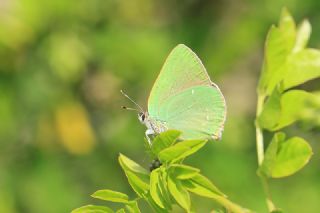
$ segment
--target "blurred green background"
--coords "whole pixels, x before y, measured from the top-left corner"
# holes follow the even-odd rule
[[[234,1],[228,0],[203,1],[190,0],[184,1],[112,0],[79,0],[75,1],[55,0],[40,1],[36,0],[0,0],[0,212],[64,213],[86,204],[98,202],[90,198],[90,194],[99,189],[108,188],[134,195],[129,187],[117,161],[117,157],[120,152],[146,166],[150,163],[143,144],[145,127],[140,124],[135,113],[121,110],[120,105],[132,105],[118,91],[123,89],[145,108],[148,94],[168,53],[177,43],[184,43],[193,49],[203,61],[213,81],[217,83],[226,97],[228,108],[228,115],[222,142],[210,143],[187,162],[198,167],[235,202],[258,212],[266,212],[263,193],[256,173],[257,163],[255,149],[254,117],[255,113],[255,90],[263,56],[263,45],[269,26],[277,22],[282,6],[287,6],[298,22],[306,16],[314,27],[310,46],[320,49],[320,0],[259,1],[247,0]],[[290,135],[299,135],[309,140],[315,153],[310,163],[300,172],[286,179],[272,180],[271,189],[276,204],[287,212],[319,212],[320,186],[320,111],[313,108],[302,113],[303,121],[285,130]],[[210,200],[195,198],[198,212],[208,212],[216,206]],[[320,90],[319,79],[302,86],[309,91]],[[150,211],[142,205],[144,212]]]

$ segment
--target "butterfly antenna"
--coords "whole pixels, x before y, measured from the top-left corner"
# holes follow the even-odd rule
[[[139,110],[137,109],[130,108],[122,106],[124,107],[122,107],[123,109],[134,110],[139,111],[140,110],[140,112],[144,112],[144,111],[140,105],[139,105],[133,100],[125,93],[121,90],[120,91],[121,93],[133,103],[139,108]]]
[[[124,106],[121,106],[122,109],[134,111],[140,112],[141,111],[137,109]]]

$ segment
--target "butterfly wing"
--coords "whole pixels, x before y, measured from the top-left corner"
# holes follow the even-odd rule
[[[209,138],[210,137],[219,138],[221,134],[226,115],[226,111],[225,100],[218,87],[212,83],[203,65],[200,60],[192,50],[181,44],[174,48],[166,60],[164,65],[151,91],[148,102],[148,108],[149,116],[153,119],[162,122],[167,128],[181,130],[183,139]]]

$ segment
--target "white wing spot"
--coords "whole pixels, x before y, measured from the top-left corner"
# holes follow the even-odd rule
[[[210,117],[209,119],[209,114],[208,116],[207,114],[206,118],[209,122]]]
[[[192,88],[192,96],[194,94],[194,90]]]

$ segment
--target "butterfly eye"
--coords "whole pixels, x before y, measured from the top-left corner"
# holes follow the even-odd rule
[[[139,120],[143,122],[145,119],[145,114],[141,112],[138,114]]]

